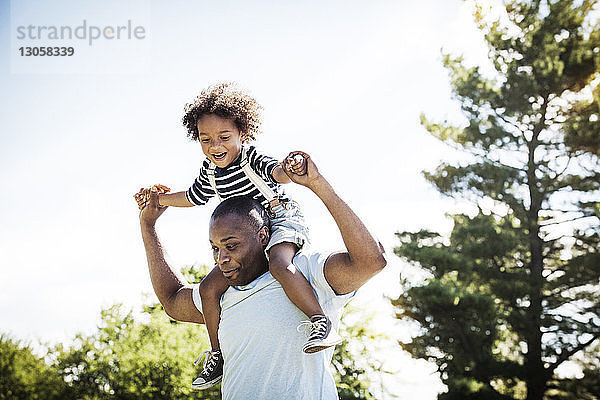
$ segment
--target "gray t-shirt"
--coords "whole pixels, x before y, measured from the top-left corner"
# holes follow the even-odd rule
[[[219,338],[224,359],[224,372],[222,384],[222,396],[224,400],[270,399],[334,400],[338,398],[333,378],[329,369],[334,348],[311,354],[304,354],[301,349],[307,338],[305,333],[297,331],[298,325],[307,318],[287,297],[280,284],[267,272],[246,286],[230,287],[224,294],[221,300],[222,309],[219,330]],[[294,264],[304,275],[311,284],[324,311],[332,321],[333,329],[337,329],[343,307],[355,294],[336,295],[324,277],[323,266],[329,254],[315,253],[303,248],[294,258]],[[193,291],[196,307],[201,311],[197,285]]]

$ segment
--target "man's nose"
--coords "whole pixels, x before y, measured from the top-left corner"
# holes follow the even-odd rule
[[[216,255],[216,261],[218,265],[221,265],[229,261],[229,256],[226,251],[222,250],[219,250]]]

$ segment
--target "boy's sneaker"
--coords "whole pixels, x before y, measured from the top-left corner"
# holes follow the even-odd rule
[[[214,351],[204,351],[198,356],[194,362],[194,365],[198,365],[204,355],[206,355],[203,369],[199,377],[194,380],[190,387],[194,390],[202,390],[213,386],[221,381],[223,372],[223,359],[220,350]]]
[[[314,353],[336,345],[342,342],[342,339],[332,327],[330,319],[323,315],[316,315],[311,317],[310,321],[303,321],[298,327],[298,331],[308,331],[308,340],[302,349],[303,352],[308,353]]]

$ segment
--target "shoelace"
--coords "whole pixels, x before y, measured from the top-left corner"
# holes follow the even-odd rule
[[[203,368],[202,374],[206,373],[204,372],[210,373],[217,365],[217,361],[218,357],[212,352],[208,350],[206,350],[201,353],[195,360],[193,364],[197,366],[205,355],[209,355],[205,358],[205,362]]]
[[[310,338],[307,340],[311,340],[317,337],[324,335],[327,329],[327,321],[324,317],[315,321],[311,321],[307,320],[303,321],[298,325],[297,330],[299,332],[304,332]]]

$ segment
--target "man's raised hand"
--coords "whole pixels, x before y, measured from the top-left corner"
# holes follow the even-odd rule
[[[286,174],[293,182],[310,188],[311,185],[316,182],[322,177],[315,164],[307,153],[300,151],[293,151],[285,158],[282,164],[283,169]]]

